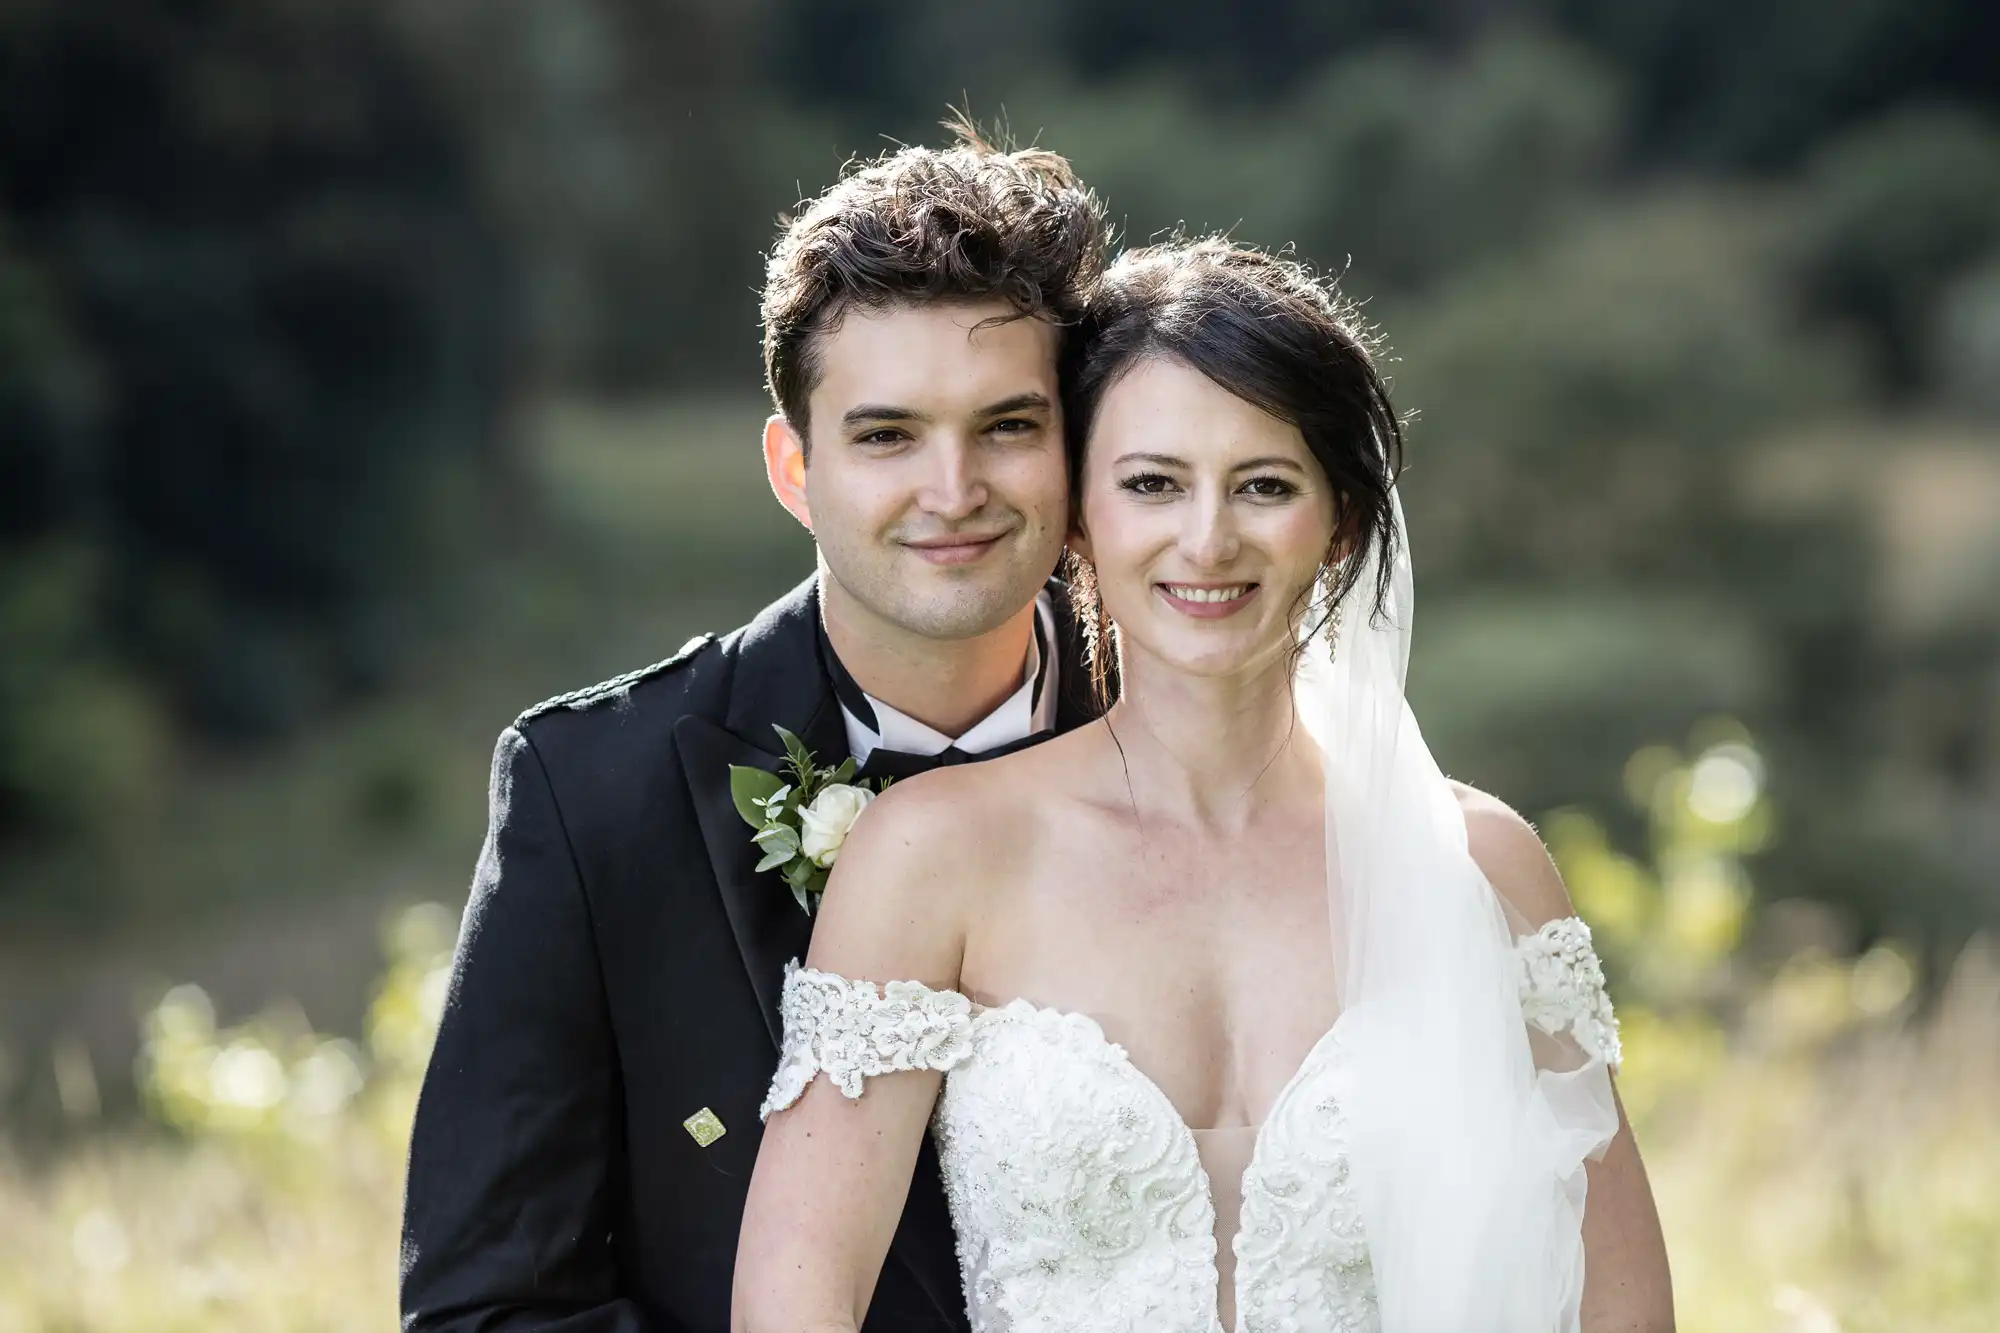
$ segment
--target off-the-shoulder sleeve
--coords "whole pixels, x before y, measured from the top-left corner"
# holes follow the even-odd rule
[[[971,1052],[971,1004],[963,994],[933,990],[916,982],[892,981],[882,986],[801,967],[795,959],[787,965],[780,1006],[783,1034],[781,1058],[759,1117],[763,1119],[794,1104],[818,1074],[824,1072],[848,1099],[860,1098],[867,1078],[886,1073],[913,1070],[949,1071]]]
[[[1615,1071],[1621,1059],[1617,1022],[1587,924],[1575,916],[1548,921],[1539,931],[1518,941],[1516,952],[1521,1003],[1526,1021],[1551,1037],[1571,1035],[1587,1055],[1601,1059]]]

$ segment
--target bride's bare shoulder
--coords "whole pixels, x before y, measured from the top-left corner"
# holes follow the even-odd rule
[[[845,975],[918,980],[933,986],[954,987],[966,929],[987,895],[1017,869],[1030,837],[1031,805],[999,769],[1006,761],[956,766],[896,782],[867,805],[854,820],[836,855],[811,946],[815,964]]]
[[[852,851],[843,846],[841,860],[854,854],[875,869],[931,874],[963,873],[969,865],[982,866],[1004,857],[1010,847],[1018,845],[1020,822],[1031,810],[1017,795],[1018,785],[1004,769],[1011,762],[1005,759],[988,763],[957,765],[893,782],[857,819],[850,835]]]
[[[1532,823],[1496,796],[1452,779],[1451,786],[1465,821],[1469,852],[1497,894],[1531,924],[1537,924],[1574,914],[1574,910],[1559,871]]]

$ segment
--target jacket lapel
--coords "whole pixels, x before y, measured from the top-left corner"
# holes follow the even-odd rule
[[[779,1005],[785,963],[805,956],[813,925],[777,875],[754,870],[760,854],[750,840],[752,831],[736,812],[729,790],[729,767],[736,764],[777,772],[785,758],[774,726],[783,726],[800,736],[820,764],[838,764],[848,753],[844,726],[816,650],[817,580],[809,580],[751,622],[740,641],[727,711],[722,726],[694,714],[681,718],[673,732],[692,791],[699,828],[731,928],[771,1036],[774,1055],[782,1041]]]
[[[697,820],[730,925],[771,1036],[773,1063],[783,1042],[779,1007],[785,962],[807,954],[813,924],[776,874],[754,871],[759,855],[729,793],[728,770],[733,763],[777,772],[784,759],[774,723],[797,733],[821,764],[836,764],[849,755],[845,727],[817,648],[817,583],[810,579],[753,621],[739,644],[729,706],[722,726],[693,714],[682,718],[672,732],[693,794]],[[919,1158],[917,1177],[889,1255],[903,1265],[949,1326],[961,1326],[956,1257],[933,1148],[927,1140]]]
[[[759,851],[750,840],[753,831],[738,815],[729,791],[729,767],[735,764],[777,772],[783,757],[757,747],[705,719],[690,715],[677,722],[673,734],[693,791],[697,820],[730,926],[770,1032],[775,1052],[781,1042],[778,1007],[784,964],[792,958],[803,958],[809,941],[811,923],[777,875],[755,873]]]

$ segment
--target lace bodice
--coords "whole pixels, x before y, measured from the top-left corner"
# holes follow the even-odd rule
[[[862,1095],[867,1077],[922,1068],[946,1073],[933,1123],[974,1333],[1219,1333],[1214,1199],[1193,1135],[1167,1097],[1090,1018],[1020,1001],[979,1009],[961,995],[898,981],[881,988],[792,965],[783,993],[784,1048],[763,1115],[787,1108],[821,1072],[851,1098]],[[1379,1325],[1365,1236],[1349,1186],[1348,1144],[1342,1113],[1341,1025],[1337,1023],[1313,1048],[1266,1115],[1242,1181],[1240,1226],[1233,1238],[1237,1333],[1372,1333]],[[1524,1017],[1537,1027],[1615,1065],[1617,1030],[1585,925],[1572,918],[1550,923],[1516,949]]]

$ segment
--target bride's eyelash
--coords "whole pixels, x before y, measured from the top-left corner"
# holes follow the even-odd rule
[[[1249,478],[1237,487],[1238,492],[1262,499],[1284,499],[1300,494],[1300,487],[1283,477],[1268,475]],[[1163,494],[1176,487],[1174,479],[1162,473],[1140,473],[1123,478],[1117,483],[1120,489],[1139,495],[1151,496]]]
[[[1121,489],[1138,495],[1157,495],[1173,484],[1172,478],[1160,473],[1141,473],[1122,478],[1118,484]]]

